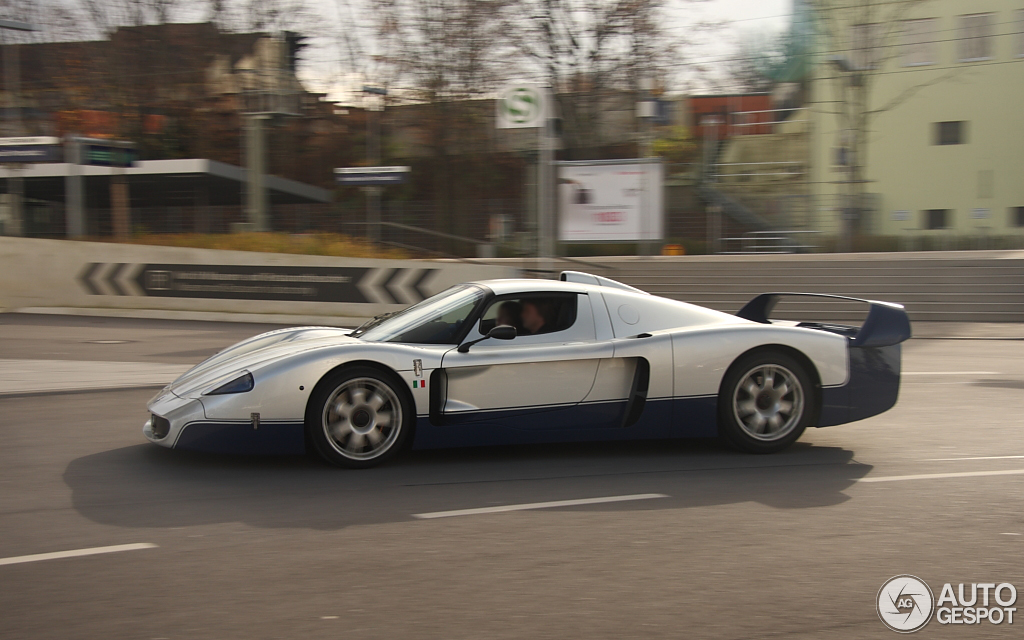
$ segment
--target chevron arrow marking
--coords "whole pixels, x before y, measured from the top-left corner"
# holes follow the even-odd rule
[[[414,291],[419,295],[421,300],[429,297],[432,295],[424,288],[427,280],[433,275],[436,270],[434,269],[424,269],[422,274],[411,286]]]
[[[96,284],[92,279],[99,267],[104,266],[105,263],[88,263],[79,275],[78,280],[85,290],[91,295],[102,295],[102,292],[97,288]]]
[[[401,285],[403,278],[410,270],[405,268],[400,268],[395,270],[384,284],[385,288],[395,300],[394,301],[408,304],[417,301],[410,297],[406,289],[403,289]]]
[[[395,300],[391,296],[383,285],[389,279],[393,270],[385,268],[383,269],[368,269],[366,274],[356,285],[367,301],[373,303],[394,304]]]
[[[127,295],[117,280],[118,277],[126,265],[126,263],[116,263],[107,273],[105,280],[107,284],[114,293],[119,296],[123,296]]]

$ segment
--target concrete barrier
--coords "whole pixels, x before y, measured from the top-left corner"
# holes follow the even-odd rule
[[[787,255],[610,257],[575,260],[494,259],[473,261],[389,261],[0,237],[0,308],[58,312],[174,318],[240,319],[285,323],[318,323],[348,326],[379,313],[397,310],[458,282],[516,276],[519,272],[551,278],[564,269],[595,272],[653,293],[733,313],[754,295],[768,291],[800,291],[885,300],[905,304],[913,322],[1007,323],[1024,321],[1024,251],[989,251]],[[797,299],[781,304],[775,317],[827,321],[857,321],[863,307],[813,299]]]
[[[219,320],[218,314],[247,314],[252,319],[299,323],[311,317],[330,324],[349,325],[381,313],[398,310],[462,281],[515,276],[519,271],[512,265],[482,265],[451,261],[403,261],[345,258],[103,243],[1,237],[0,242],[0,309],[163,317],[182,317],[185,312]]]
[[[655,294],[735,314],[752,296],[769,291],[790,291],[834,294],[895,302],[905,305],[913,322],[1024,323],[1024,251],[955,251],[892,253],[617,257],[549,261],[523,260],[491,260],[487,263],[516,267],[537,275],[552,274],[565,269],[594,272]],[[857,321],[864,307],[809,298],[784,301],[773,316],[778,318],[829,321]]]

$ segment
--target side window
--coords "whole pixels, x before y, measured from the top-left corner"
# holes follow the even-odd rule
[[[497,297],[485,311],[480,320],[478,329],[481,335],[486,335],[495,325],[507,325],[516,327],[518,336],[530,336],[561,332],[573,327],[577,320],[578,296],[573,293],[537,293]]]

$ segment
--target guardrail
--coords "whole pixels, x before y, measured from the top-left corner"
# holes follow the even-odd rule
[[[822,232],[813,230],[769,230],[749,232],[740,237],[720,238],[721,243],[739,243],[739,250],[719,250],[719,254],[771,254],[810,253],[817,249],[818,245],[797,241],[793,236],[806,237],[820,236]]]

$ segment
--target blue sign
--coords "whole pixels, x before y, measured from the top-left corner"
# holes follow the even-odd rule
[[[0,146],[0,163],[26,163],[57,162],[59,153],[59,147],[47,145],[34,145],[30,146]]]
[[[55,162],[59,160],[61,148],[59,138],[53,137],[15,137],[13,138],[0,138],[0,163],[22,163]]]
[[[134,166],[138,159],[138,153],[136,149],[123,147],[92,144],[82,145],[81,156],[81,164],[112,167],[127,167]]]

